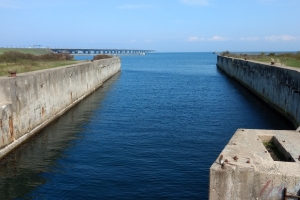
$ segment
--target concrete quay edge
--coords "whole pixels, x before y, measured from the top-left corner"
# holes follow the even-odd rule
[[[300,196],[300,147],[299,143],[300,139],[300,120],[299,114],[300,108],[300,70],[296,68],[266,64],[258,62],[227,57],[218,56],[217,67],[230,77],[236,80],[291,121],[295,127],[299,127],[297,130],[270,130],[248,129],[238,129],[210,168],[210,176],[209,199],[214,200],[220,199],[224,200],[263,199],[272,200],[283,199],[285,190],[289,195]],[[272,150],[266,148],[265,144],[272,142],[276,150],[283,155],[284,159],[278,160],[271,156]]]
[[[0,86],[0,139],[0,160],[16,148],[25,142],[54,120],[58,118],[75,105],[98,88],[107,80],[120,71],[121,67],[121,63],[120,58],[115,58],[99,60],[92,62],[87,62],[49,69],[19,74],[15,77],[0,77]],[[58,101],[54,97],[61,97]],[[36,100],[32,103],[32,99]]]

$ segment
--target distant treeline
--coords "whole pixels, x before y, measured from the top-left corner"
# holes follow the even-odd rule
[[[10,62],[27,61],[55,61],[72,60],[74,59],[73,55],[62,53],[52,53],[40,55],[35,55],[27,53],[23,53],[16,51],[7,51],[9,52],[5,52],[1,55],[0,56],[0,62]]]

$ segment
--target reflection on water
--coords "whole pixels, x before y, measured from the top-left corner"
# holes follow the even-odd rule
[[[101,107],[101,103],[106,94],[118,79],[120,75],[120,72],[106,82],[97,93],[98,94],[93,93],[73,107],[61,117],[52,122],[49,126],[45,128],[23,145],[3,159],[0,163],[0,199],[11,199],[24,196],[38,186],[47,182],[47,177],[42,176],[44,172],[60,173],[59,171],[64,169],[64,166],[60,166],[56,163],[59,159],[67,156],[64,151],[77,143],[75,142],[81,138],[80,132],[88,122],[94,111]],[[55,168],[51,168],[55,165]]]
[[[84,199],[208,199],[209,168],[237,128],[286,129],[292,129],[291,124],[234,81],[216,69],[216,55],[209,53],[157,53],[144,56],[122,56],[122,72],[112,78],[101,88],[92,94],[46,128],[39,134],[1,162],[0,192],[0,199]]]

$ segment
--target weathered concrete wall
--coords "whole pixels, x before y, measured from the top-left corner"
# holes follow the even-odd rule
[[[260,199],[273,200],[285,199],[284,193],[295,196],[300,194],[300,148],[299,143],[300,139],[299,128],[295,131],[261,130],[256,130],[238,129],[234,135],[216,160],[212,165],[210,169],[210,181],[209,200],[227,200]],[[300,115],[299,111],[300,101],[300,74],[298,69],[288,67],[274,66],[256,62],[226,57],[218,56],[217,67],[242,84],[291,120],[297,128],[300,124]],[[262,142],[272,142],[278,151],[282,154],[284,159],[280,161],[274,160],[271,155],[273,150],[267,150]],[[295,199],[291,197],[286,199]]]
[[[120,70],[121,65],[119,58],[104,59],[92,62],[88,62],[62,67],[20,74],[16,77],[0,77],[0,158],[4,157],[6,154],[44,127],[54,119],[61,115],[70,108],[82,99],[100,86],[108,79]]]
[[[300,185],[300,165],[299,156],[300,148],[299,144],[300,138],[300,133],[297,131],[275,130],[260,130],[238,129],[234,135],[216,160],[212,165],[210,169],[210,181],[209,200],[244,200],[248,199],[259,200],[283,200],[284,188],[287,189],[288,194],[299,195]],[[262,142],[268,142],[273,140],[276,147],[284,156],[287,161],[274,161],[271,156],[272,151],[266,149]],[[297,199],[295,198],[287,198],[290,199]]]
[[[300,125],[300,71],[295,68],[286,67],[270,65],[251,61],[226,57],[218,56],[217,61],[217,67],[226,73],[231,77],[235,79],[241,83],[257,95],[291,120],[293,124],[297,127]]]

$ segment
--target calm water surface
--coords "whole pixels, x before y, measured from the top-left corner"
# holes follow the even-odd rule
[[[99,89],[45,129],[39,134],[5,159],[0,164],[0,199],[160,199],[208,199],[209,168],[234,133],[237,128],[282,129],[293,129],[291,124],[231,79],[216,69],[216,55],[209,53],[156,53],[143,56],[122,56],[122,71],[108,81]]]

